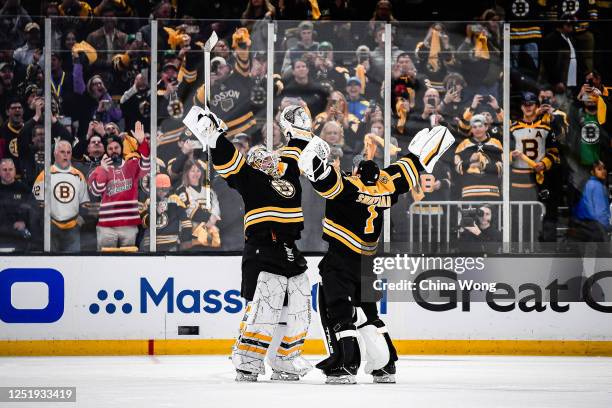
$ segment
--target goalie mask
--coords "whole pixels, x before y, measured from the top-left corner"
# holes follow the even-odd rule
[[[256,169],[274,178],[278,178],[281,176],[280,171],[280,158],[277,153],[270,152],[263,146],[255,146],[248,151],[247,156],[247,164]]]
[[[300,106],[294,105],[290,105],[283,110],[279,119],[279,125],[283,135],[289,139],[294,138],[303,139],[309,141],[312,137],[311,128],[312,130],[312,125],[310,115]]]

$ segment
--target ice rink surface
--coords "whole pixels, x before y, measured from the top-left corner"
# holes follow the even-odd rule
[[[233,369],[226,356],[147,356],[119,357],[28,357],[0,358],[0,386],[77,386],[77,407],[123,407],[127,408],[172,407],[234,407],[298,408],[303,407],[364,407],[371,408],[406,407],[469,407],[564,408],[575,407],[588,408],[612,408],[612,358],[538,357],[412,356],[401,358],[398,365],[397,384],[372,384],[371,377],[360,372],[357,385],[325,385],[323,376],[316,370],[310,373],[298,383],[270,382],[268,373],[257,383],[235,383]],[[75,403],[0,403],[0,407],[71,407]],[[308,357],[314,363],[319,359]]]

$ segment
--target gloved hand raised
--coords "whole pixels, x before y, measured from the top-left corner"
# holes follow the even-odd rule
[[[216,142],[219,136],[223,135],[227,130],[227,125],[216,115],[207,108],[205,109],[198,106],[193,106],[183,120],[183,122],[187,127],[202,144],[204,148],[208,145],[212,148],[216,148]]]

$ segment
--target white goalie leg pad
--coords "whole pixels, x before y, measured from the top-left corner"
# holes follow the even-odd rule
[[[312,139],[303,150],[298,161],[298,166],[302,172],[306,175],[309,180],[314,182],[326,177],[331,169],[327,163],[328,158],[330,154],[330,148],[327,142],[316,136],[312,138]]]
[[[418,157],[421,164],[428,173],[432,173],[434,167],[436,163],[442,156],[453,144],[455,139],[451,132],[445,126],[437,126],[430,130],[426,128],[417,133],[409,145],[409,151]]]
[[[365,344],[366,352],[366,361],[365,370],[366,374],[370,374],[375,370],[383,368],[390,361],[390,352],[385,338],[383,334],[387,332],[386,326],[378,327],[372,324],[368,324],[368,325],[358,328],[358,331]]]
[[[295,374],[302,376],[312,369],[312,365],[302,357],[303,345],[308,332],[312,316],[311,303],[311,286],[305,272],[297,276],[289,278],[287,290],[288,297],[287,318],[287,323],[285,332],[277,349],[275,357],[270,364],[274,370]]]
[[[258,278],[254,297],[251,303],[244,329],[237,340],[232,352],[232,362],[237,369],[255,373],[265,374],[264,359],[272,341],[274,333],[280,319],[285,295],[287,288],[287,278],[266,272],[260,272]]]
[[[283,306],[280,319],[278,324],[274,332],[273,339],[270,345],[269,349],[271,352],[267,354],[266,360],[271,367],[276,355],[275,350],[277,350],[282,340],[285,335],[287,327],[287,306]]]

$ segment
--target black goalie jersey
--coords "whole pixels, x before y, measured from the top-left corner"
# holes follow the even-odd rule
[[[281,171],[283,175],[278,180],[246,164],[246,158],[223,136],[219,136],[216,147],[211,150],[214,167],[217,173],[227,181],[229,185],[240,193],[245,204],[244,227],[245,235],[249,237],[259,232],[267,233],[271,232],[285,239],[298,240],[303,226],[303,214],[301,204],[301,188],[299,180],[300,173],[297,162],[301,153],[307,142],[301,140],[293,139],[281,151]]]
[[[327,177],[312,184],[317,192],[326,199],[325,217],[323,221],[323,239],[339,248],[348,249],[350,253],[355,253],[365,255],[374,255],[376,251],[379,237],[382,229],[382,212],[396,203],[399,195],[405,193],[418,186],[419,172],[422,168],[417,159],[412,154],[403,157],[380,172],[380,176],[375,186],[365,186],[359,177],[341,174],[334,168]]]

